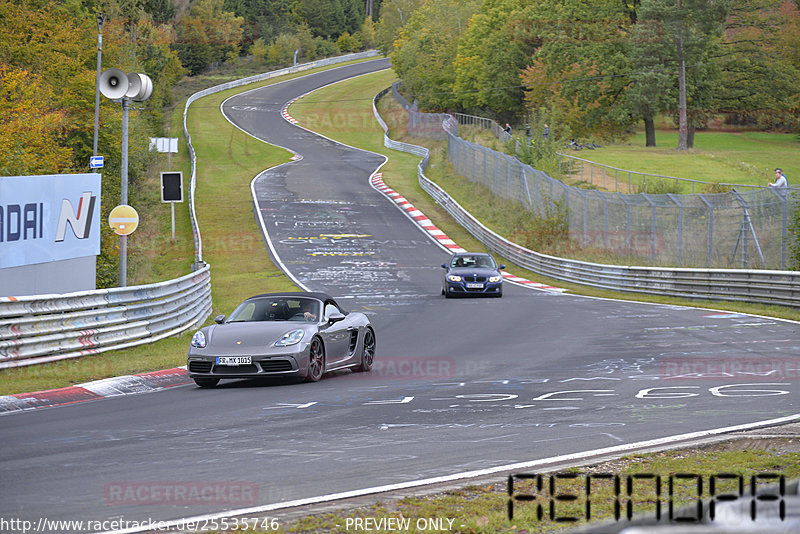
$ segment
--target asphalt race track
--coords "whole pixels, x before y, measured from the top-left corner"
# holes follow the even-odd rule
[[[388,67],[385,59],[332,69],[228,98],[222,109],[231,122],[254,136],[292,150],[303,159],[264,172],[253,183],[258,210],[277,258],[298,282],[309,289],[330,292],[348,309],[367,312],[376,326],[378,348],[375,371],[367,375],[338,373],[315,383],[228,381],[210,391],[187,385],[156,392],[0,416],[0,477],[3,481],[0,518],[167,520],[419,480],[785,417],[800,412],[798,324],[772,319],[698,309],[585,298],[506,284],[503,299],[444,299],[440,294],[442,268],[448,254],[368,182],[385,158],[338,144],[284,121],[279,111],[291,99],[338,80]],[[217,491],[189,502],[169,495],[212,485]]]

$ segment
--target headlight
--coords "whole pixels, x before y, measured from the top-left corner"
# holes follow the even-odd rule
[[[493,276],[489,278],[489,282],[494,283],[500,282],[502,278],[502,276]]]
[[[448,275],[448,280],[452,282],[459,282],[463,279],[459,276],[455,275]]]
[[[293,345],[299,343],[303,339],[304,333],[304,329],[296,329],[285,334],[277,341],[273,344],[276,346],[288,346]]]
[[[205,348],[207,344],[206,338],[203,331],[197,331],[193,336],[191,341],[191,345],[195,347],[201,348]]]

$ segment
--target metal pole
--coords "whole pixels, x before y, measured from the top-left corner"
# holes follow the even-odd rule
[[[172,241],[175,241],[175,202],[173,201],[174,202],[170,202],[171,206],[171,214],[172,234]]]
[[[714,206],[708,201],[704,198],[703,194],[699,194],[698,197],[708,208],[708,238],[707,267],[710,267],[712,262],[713,246],[714,213]]]
[[[95,109],[94,126],[93,149],[93,155],[96,156],[98,149],[99,121],[100,93],[101,64],[102,62],[102,29],[105,18],[105,14],[101,13],[97,13],[98,33],[98,45],[97,58],[96,81]]]
[[[121,158],[121,205],[127,205],[128,201],[128,113],[130,102],[130,98],[122,97],[122,135]],[[127,235],[120,235],[119,283],[119,287],[127,287]]]
[[[678,234],[677,238],[678,244],[678,266],[682,266],[683,238],[683,206],[676,196],[670,193],[666,194],[678,207]]]

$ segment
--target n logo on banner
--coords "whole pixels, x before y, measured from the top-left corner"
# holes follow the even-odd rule
[[[67,199],[63,199],[58,224],[55,241],[60,242],[64,241],[67,224],[69,224],[74,235],[79,239],[85,239],[89,237],[96,198],[91,192],[84,192],[80,198],[77,216],[71,202]]]

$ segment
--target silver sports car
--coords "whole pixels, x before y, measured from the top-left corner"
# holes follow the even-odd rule
[[[288,292],[253,296],[242,302],[227,319],[223,314],[215,318],[216,324],[204,327],[193,335],[188,353],[188,374],[200,387],[215,387],[222,378],[248,378],[268,376],[291,376],[303,378],[308,381],[318,381],[325,372],[350,368],[354,371],[369,371],[373,365],[376,343],[374,330],[366,315],[359,312],[346,312],[329,296],[323,293],[305,292]]]

